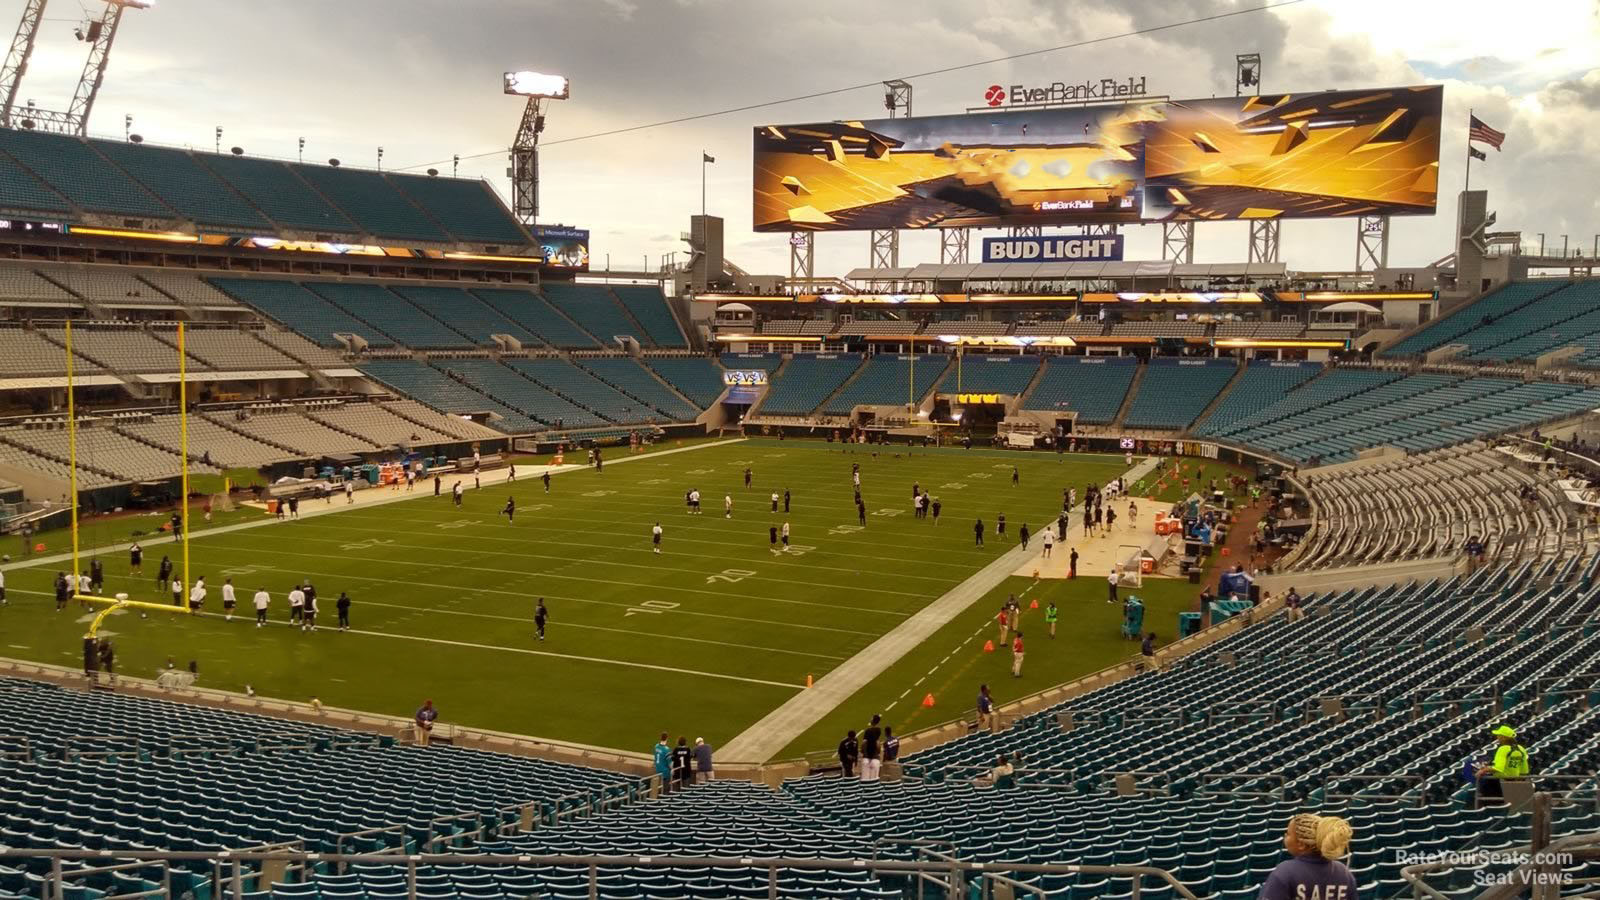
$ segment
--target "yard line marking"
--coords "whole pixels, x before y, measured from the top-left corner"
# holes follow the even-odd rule
[[[473,549],[475,554],[512,557],[522,559],[543,559],[558,560],[570,563],[587,563],[661,571],[666,570],[701,576],[706,573],[702,570],[655,564],[619,562],[613,557],[599,559],[578,557],[569,555],[553,555],[528,552],[514,552]],[[863,588],[853,584],[845,585],[821,583],[808,578],[808,583],[816,586],[918,597],[926,596],[925,592],[892,591],[885,589]],[[860,575],[861,569],[851,569],[810,564],[792,561],[770,560],[771,564],[802,567],[810,570],[823,569]],[[469,534],[461,536],[473,543],[484,541],[497,541],[514,543],[526,549],[528,541],[510,538]],[[377,550],[391,548],[430,551],[441,549],[434,545],[403,544],[391,542],[378,547],[367,548]],[[314,526],[345,533],[354,530],[393,534],[393,527],[385,529],[354,529],[331,525]],[[911,574],[893,573],[896,579],[917,578],[948,584],[952,579],[936,576],[922,576]],[[563,546],[600,547],[604,545],[562,542]],[[614,553],[617,548],[613,545],[604,547]]]
[[[647,632],[634,629],[627,629],[567,622],[562,622],[560,628],[576,628],[627,634],[658,639],[676,640],[775,653],[788,654],[836,660],[842,660],[848,658],[843,656],[714,640],[651,631]],[[510,621],[531,625],[532,617],[519,617],[488,613],[481,613],[459,610],[422,607],[378,601],[362,600],[362,606],[375,606],[410,610],[423,613],[433,613]]]
[[[802,686],[788,683],[706,671],[687,669],[662,665],[522,648],[510,647],[413,635],[357,629],[351,629],[348,633],[463,647],[579,661],[605,665],[619,666],[778,687],[794,691],[802,690]]]
[[[361,510],[431,496],[425,492],[400,492],[352,506],[326,504],[322,507],[307,507],[302,518]],[[741,436],[620,458],[612,461],[612,465],[745,442],[747,438]],[[264,514],[262,519],[190,531],[190,539],[211,535],[217,535],[263,527],[277,523],[275,519]],[[46,556],[24,558],[0,565],[0,571],[41,566],[67,561],[72,558],[72,552],[60,552]],[[537,481],[540,470],[548,470],[552,475],[584,470],[588,466],[577,464],[532,466],[534,474],[530,481]],[[134,542],[119,542],[97,549],[96,553],[117,553],[127,551]],[[146,535],[152,546],[166,544],[177,545],[177,540],[164,541],[162,532]],[[504,479],[494,478],[490,485],[511,483]],[[452,476],[464,478],[469,473],[453,471]],[[491,470],[491,478],[503,470]]]
[[[382,564],[419,567],[426,569],[442,568],[554,579],[639,588],[659,592],[667,591],[705,595],[726,599],[728,592],[670,585],[622,581],[548,572],[531,572],[524,570],[493,568],[489,567],[396,559],[383,559]],[[842,607],[836,604],[771,597],[764,597],[741,593],[743,598],[767,602],[816,607],[837,611]],[[288,550],[273,550],[274,554],[326,559],[327,553],[311,553]],[[900,611],[857,607],[853,611],[881,614],[903,618],[909,614]],[[866,590],[912,597],[924,597],[924,594],[852,587],[851,590]],[[461,585],[443,586],[453,591],[470,591],[474,589]],[[392,583],[393,578],[380,580]]]

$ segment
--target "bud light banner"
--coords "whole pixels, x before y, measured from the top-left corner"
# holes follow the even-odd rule
[[[987,238],[983,239],[983,262],[1119,261],[1123,259],[1124,236],[1120,234],[1098,235],[1049,235],[1037,237],[1007,237]]]

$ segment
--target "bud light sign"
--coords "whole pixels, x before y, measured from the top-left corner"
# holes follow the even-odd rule
[[[1035,237],[1012,237],[984,238],[983,243],[983,262],[1120,261],[1123,257],[1123,234],[1108,235],[1055,235]]]

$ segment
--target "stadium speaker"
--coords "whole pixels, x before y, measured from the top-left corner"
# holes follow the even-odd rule
[[[237,156],[242,156],[244,153],[243,147],[235,146],[230,148],[231,154]]]
[[[328,162],[329,166],[334,167],[340,166],[340,160],[336,158],[330,158]]]
[[[103,29],[102,21],[96,20],[91,22],[83,39],[87,42],[93,43],[98,41]]]
[[[427,173],[430,177],[434,177],[438,176],[439,172],[436,168],[432,168],[427,169]]]
[[[132,143],[137,144],[141,144],[144,139],[142,135],[136,133],[130,134],[128,140]]]

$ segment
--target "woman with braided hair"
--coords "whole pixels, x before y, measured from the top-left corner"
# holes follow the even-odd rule
[[[1358,884],[1349,869],[1338,860],[1348,854],[1352,831],[1348,822],[1341,818],[1302,812],[1289,820],[1284,840],[1285,848],[1294,858],[1280,863],[1275,867],[1261,889],[1260,900],[1356,900]]]

